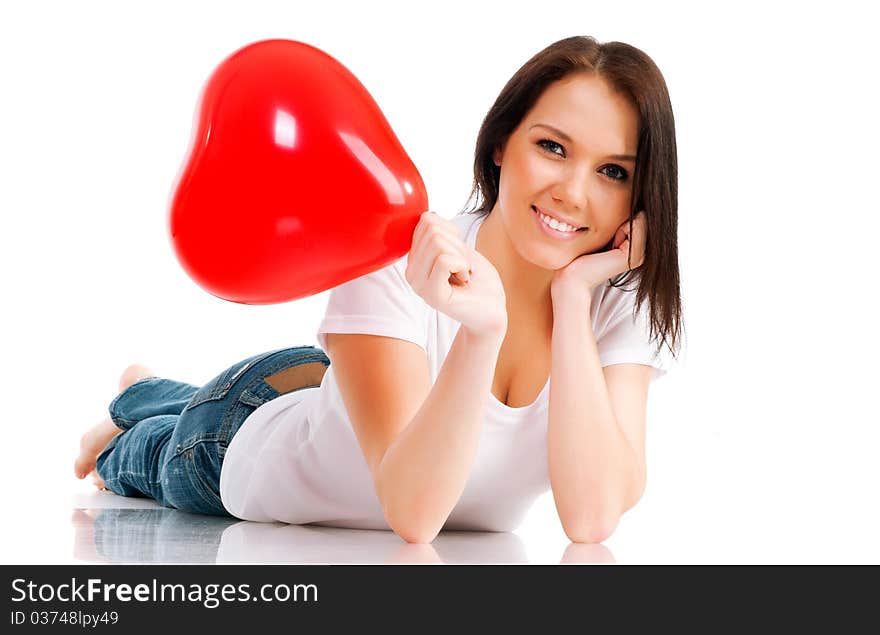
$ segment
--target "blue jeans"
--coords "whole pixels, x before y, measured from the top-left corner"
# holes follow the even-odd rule
[[[109,406],[110,418],[123,432],[114,437],[97,458],[97,471],[108,489],[121,496],[148,496],[164,506],[197,513],[230,516],[221,503],[219,487],[221,467],[228,445],[246,418],[261,405],[288,392],[318,385],[331,361],[320,348],[305,345],[258,354],[234,364],[200,388],[186,383],[155,377],[141,379],[116,396]]]

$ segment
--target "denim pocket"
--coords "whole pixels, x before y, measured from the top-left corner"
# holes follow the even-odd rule
[[[243,374],[256,364],[279,351],[270,351],[245,360],[232,366],[200,388],[185,406],[184,411],[189,410],[207,401],[219,400],[224,398]]]

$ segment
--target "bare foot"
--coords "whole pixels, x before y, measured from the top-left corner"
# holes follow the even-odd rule
[[[144,365],[135,363],[127,367],[123,372],[120,378],[118,392],[121,393],[127,388],[141,379],[149,377],[155,376],[152,370]]]
[[[122,432],[109,417],[90,429],[81,437],[79,454],[74,465],[74,471],[77,478],[82,479],[91,473],[93,482],[98,489],[105,489],[104,483],[95,470],[97,456],[116,435]]]
[[[98,489],[105,489],[104,482],[95,470],[97,457],[110,441],[117,435],[122,432],[108,417],[90,429],[81,437],[79,454],[74,465],[74,471],[77,478],[82,479],[91,473],[93,482]],[[120,378],[119,387],[119,393],[141,379],[154,376],[152,371],[147,367],[140,364],[132,364],[124,370]]]

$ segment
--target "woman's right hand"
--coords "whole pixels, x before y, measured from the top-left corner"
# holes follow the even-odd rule
[[[457,225],[429,211],[422,214],[414,232],[405,275],[413,290],[432,307],[459,322],[463,327],[475,334],[505,334],[507,325],[506,296],[498,272],[486,258],[463,242]]]

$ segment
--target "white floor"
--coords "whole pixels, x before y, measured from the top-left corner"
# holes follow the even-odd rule
[[[164,508],[147,499],[126,499],[110,493],[96,491],[75,493],[68,526],[58,531],[72,537],[72,549],[66,561],[85,563],[275,563],[327,564],[526,564],[534,562],[523,537],[514,533],[443,532],[429,545],[409,545],[392,532],[260,523],[189,514]],[[557,562],[576,563],[614,563],[614,557],[605,545],[567,545],[561,550]]]
[[[75,480],[67,490],[37,494],[16,486],[7,498],[0,562],[7,564],[226,563],[373,564],[389,563],[510,564],[606,563],[611,564],[880,564],[880,530],[874,502],[854,506],[852,493],[821,486],[821,471],[794,490],[766,486],[761,471],[730,473],[730,481],[720,481],[705,472],[694,478],[695,463],[678,465],[681,480],[671,480],[658,469],[655,484],[633,510],[625,514],[613,536],[601,545],[572,544],[558,525],[550,493],[539,499],[523,524],[515,533],[442,532],[430,545],[410,545],[391,532],[258,523],[189,514],[160,507],[151,500],[120,497]],[[716,467],[716,473],[728,467],[722,460]]]

